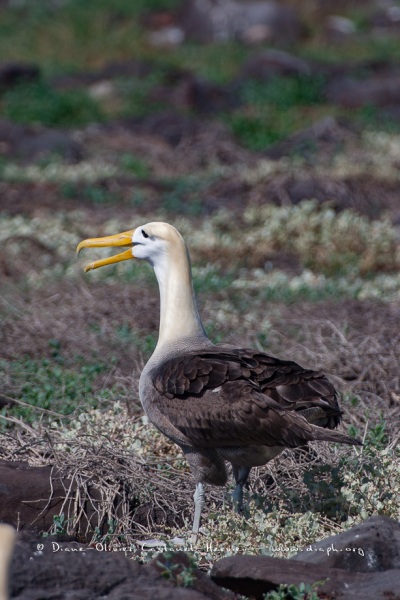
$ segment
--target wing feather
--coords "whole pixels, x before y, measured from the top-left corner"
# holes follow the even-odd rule
[[[152,371],[152,382],[156,392],[153,400],[170,423],[195,445],[214,447],[223,446],[243,446],[251,444],[298,446],[313,438],[313,429],[302,414],[312,423],[333,429],[339,423],[341,414],[335,389],[329,380],[320,372],[302,368],[296,362],[282,360],[262,353],[241,349],[219,348],[214,350],[194,351],[185,353],[166,360]]]

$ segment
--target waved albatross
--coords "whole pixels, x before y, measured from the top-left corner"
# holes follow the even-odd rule
[[[252,467],[264,465],[287,448],[295,448],[315,440],[360,445],[360,441],[332,430],[340,423],[341,413],[335,388],[322,372],[303,368],[294,362],[276,358],[259,351],[225,345],[215,345],[207,337],[200,318],[193,289],[189,253],[181,235],[170,223],[154,222],[120,234],[81,241],[77,248],[98,247],[129,246],[128,250],[113,256],[89,263],[84,272],[109,264],[133,258],[145,260],[154,268],[160,291],[160,324],[158,341],[154,352],[141,374],[139,389],[141,403],[150,421],[166,436],[180,446],[189,464],[196,483],[194,496],[195,508],[192,539],[196,541],[199,530],[201,513],[205,500],[203,484],[225,485],[227,479],[226,461],[231,463],[236,485],[233,495],[234,504],[239,511],[242,507],[243,489]]]

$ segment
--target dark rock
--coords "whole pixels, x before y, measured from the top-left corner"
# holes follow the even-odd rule
[[[204,595],[211,600],[220,600],[222,597],[227,599],[233,597],[228,591],[222,591],[220,587],[212,581],[205,572],[194,568],[188,555],[184,552],[168,552],[160,554],[144,567],[151,577],[157,579],[164,577],[166,573],[170,573],[173,581],[178,585],[189,585]]]
[[[152,70],[151,66],[148,62],[139,60],[129,60],[125,61],[115,61],[107,64],[100,70],[94,73],[98,79],[107,79],[119,77],[144,77],[150,74]]]
[[[298,562],[290,562],[286,559],[268,557],[264,556],[248,556],[244,555],[225,558],[215,563],[211,571],[211,579],[218,584],[240,594],[261,598],[263,594],[278,588],[280,584],[292,584],[299,585],[300,583],[311,584],[326,578],[328,574],[327,570],[323,569],[323,578],[321,568],[309,565],[305,569],[305,564]],[[334,571],[330,581],[338,586],[343,579],[344,571]],[[321,591],[329,592],[331,588],[327,590],[324,586]]]
[[[83,156],[83,152],[80,144],[72,139],[71,135],[67,132],[55,129],[48,129],[41,127],[27,126],[16,124],[6,120],[0,120],[0,155],[6,155],[29,162],[44,158],[50,155],[57,155],[70,162],[77,162],[81,160]]]
[[[174,10],[161,9],[159,10],[153,10],[144,12],[140,16],[140,22],[145,29],[156,31],[160,30],[166,27],[171,27],[176,26],[176,15]]]
[[[39,159],[51,155],[58,155],[67,161],[72,163],[79,162],[83,157],[83,153],[80,144],[71,139],[70,134],[59,130],[51,129],[33,133],[27,133],[19,142],[16,149],[16,154],[20,157],[29,161]]]
[[[11,565],[10,578],[10,597],[22,600],[41,600],[45,599],[70,600],[85,600],[105,597],[114,600],[169,599],[173,597],[179,600],[228,600],[233,598],[232,593],[222,590],[208,578],[206,574],[190,566],[190,558],[183,553],[170,553],[162,554],[145,566],[140,565],[137,561],[127,558],[123,552],[108,552],[73,542],[58,542],[53,539],[43,539],[19,534]]]
[[[219,600],[233,598],[230,593],[221,590],[202,572],[193,567],[188,556],[182,552],[162,554],[144,567],[125,557],[124,553],[135,554],[135,547],[109,553],[107,546],[90,546],[67,539],[65,535],[45,537],[27,530],[32,527],[39,532],[53,524],[53,517],[61,512],[68,514],[80,508],[75,506],[75,484],[50,466],[33,467],[21,462],[0,461],[0,522],[9,523],[20,530],[10,570],[11,597],[17,597],[21,600],[57,599],[64,600],[81,600],[106,596],[115,600],[150,598],[178,598],[182,600]],[[86,515],[86,524],[92,531],[97,522],[89,522],[98,501],[95,491],[89,490],[91,499],[81,506]],[[76,534],[80,539],[86,530],[82,521],[76,529]],[[73,499],[65,501],[66,492],[69,488]]]
[[[388,122],[395,122],[397,125],[400,121],[400,106],[396,104],[397,105],[390,105],[380,109],[377,113],[377,119],[379,119]]]
[[[224,86],[216,84],[190,74],[181,77],[175,86],[158,86],[153,89],[148,98],[153,101],[168,104],[172,107],[186,110],[189,109],[202,113],[210,113],[228,110],[238,105],[238,100],[236,95],[229,89]]]
[[[333,568],[343,569],[354,572],[368,572],[385,571],[389,569],[400,569],[400,523],[384,516],[374,516],[344,532],[317,542],[299,552],[291,559]]]
[[[0,409],[4,408],[4,407],[8,406],[13,403],[13,399],[6,396],[2,394],[0,394]]]
[[[22,125],[16,124],[10,121],[4,119],[0,119],[0,155],[12,155],[16,150],[20,141],[24,134],[26,128]]]
[[[232,177],[228,177],[226,178],[217,180],[208,187],[202,204],[207,214],[210,214],[225,207],[225,208],[229,207],[229,211],[238,211],[239,214],[243,209],[245,197],[246,199],[249,191],[249,186],[239,179]]]
[[[40,69],[35,65],[15,62],[13,63],[0,63],[0,91],[4,91],[22,82],[29,82],[37,80],[40,75]]]
[[[132,119],[125,119],[122,124],[126,128],[141,134],[159,136],[168,142],[172,146],[177,146],[184,137],[190,137],[196,134],[200,126],[196,119],[186,116],[174,111],[164,111],[159,113],[155,113],[142,118]]]
[[[157,587],[148,582],[145,584],[139,583],[140,587],[130,582],[121,586],[119,586],[106,597],[112,600],[171,600],[171,598],[178,600],[207,600],[208,597],[194,590],[186,588],[178,588],[172,589],[166,585],[161,584]]]
[[[333,179],[309,177],[299,174],[297,175],[289,175],[274,179],[265,186],[265,195],[270,202],[279,205],[294,205],[298,204],[304,200],[316,200],[320,203],[328,202],[337,210],[347,208],[352,205],[352,191],[345,182]]]
[[[396,224],[399,217],[398,198],[398,182],[384,181],[377,181],[373,176],[363,175],[341,179],[335,177],[317,176],[299,172],[295,174],[284,174],[279,177],[275,177],[247,193],[258,203],[271,202],[277,205],[286,205],[297,204],[304,200],[315,200],[322,204],[326,202],[336,211],[350,209],[371,219],[379,218],[384,212],[389,212],[392,223]]]
[[[186,38],[190,38],[201,43],[208,43],[218,39],[231,39],[232,33],[227,23],[223,27],[217,25],[217,21],[218,5],[214,2],[211,3],[203,0],[190,0],[185,2],[180,21],[181,26]],[[227,6],[233,3],[229,0],[223,3],[222,12],[226,14]]]
[[[62,508],[65,514],[69,514],[69,509],[73,504],[74,500],[72,493],[63,506],[71,481],[51,466],[34,467],[25,462],[0,460],[0,521],[11,525],[19,530],[23,529],[48,530],[53,524],[53,517],[59,514]],[[83,512],[87,515],[89,522],[85,518],[78,524],[76,532],[85,531],[88,524],[94,528],[97,524],[97,516],[93,507],[96,503],[101,501],[98,490],[90,489],[90,496],[94,503],[88,502]],[[76,490],[76,485],[72,483],[71,491]]]
[[[253,55],[244,63],[241,76],[264,81],[276,76],[310,75],[311,71],[311,67],[306,61],[281,50],[272,49],[268,49]]]
[[[140,567],[137,562],[128,560],[120,553],[114,553],[97,551],[76,543],[63,543],[49,539],[20,536],[16,545],[11,565],[10,576],[10,596],[26,600],[39,600],[39,598],[65,598],[77,600],[90,597],[95,598],[108,593],[114,588],[128,579],[133,579],[139,575]]]
[[[58,89],[73,89],[77,87],[84,87],[105,81],[112,80],[116,78],[125,78],[129,77],[136,78],[141,78],[145,77],[151,73],[152,69],[151,65],[145,61],[133,60],[128,61],[120,61],[112,62],[106,65],[101,69],[94,71],[86,71],[69,75],[62,75],[54,77],[50,80],[50,84]]]
[[[368,105],[382,106],[393,105],[400,102],[400,73],[396,72],[385,75],[375,76],[365,80],[357,80],[350,78],[339,79],[335,80],[328,85],[326,91],[327,100],[331,103],[338,104],[347,108],[356,108]]]
[[[266,41],[278,43],[282,45],[295,42],[300,37],[300,22],[295,11],[276,2],[270,1],[239,2],[235,0],[190,0],[185,3],[180,20],[180,24],[186,36],[199,42],[206,43],[214,41],[225,41],[235,39],[252,42]]]
[[[237,593],[262,599],[264,593],[278,588],[280,584],[297,585],[301,583],[312,584],[319,581],[323,582],[317,588],[319,593],[325,594],[338,600],[400,600],[400,595],[398,591],[400,580],[400,569],[394,569],[380,573],[353,573],[340,569],[334,569],[299,561],[259,556],[235,556],[220,560],[212,568],[211,577],[216,583]]]

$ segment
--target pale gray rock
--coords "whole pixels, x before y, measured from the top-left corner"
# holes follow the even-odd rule
[[[296,11],[271,0],[241,2],[234,0],[188,0],[185,4],[181,17],[180,24],[184,31],[185,37],[194,39],[199,42],[206,43],[216,41],[226,41],[237,39],[254,43],[258,41],[267,41],[280,44],[294,43],[300,36],[300,22]]]

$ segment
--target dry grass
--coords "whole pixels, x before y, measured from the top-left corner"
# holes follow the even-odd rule
[[[133,542],[144,538],[187,537],[193,512],[193,482],[178,448],[169,442],[144,419],[138,398],[137,382],[148,348],[139,345],[146,332],[156,332],[158,319],[157,288],[142,281],[139,294],[135,286],[99,281],[90,285],[66,280],[54,287],[23,290],[18,282],[21,296],[3,309],[2,344],[9,361],[25,355],[52,357],[48,339],[57,338],[62,356],[72,362],[77,355],[84,362],[115,355],[116,360],[105,373],[99,375],[98,388],[107,387],[114,390],[109,399],[101,401],[98,409],[90,409],[84,404],[66,419],[44,414],[32,425],[18,421],[0,439],[3,455],[11,459],[27,460],[33,465],[54,464],[78,484],[80,507],[89,496],[89,490],[97,490],[102,502],[91,500],[97,521],[96,528],[84,532],[88,541],[106,540],[110,543]],[[275,303],[266,308],[260,298],[255,298],[251,311],[236,315],[228,310],[218,321],[220,338],[248,346],[261,346],[255,333],[267,315],[269,323],[264,348],[268,352],[296,360],[306,366],[325,370],[344,393],[344,429],[353,426],[361,436],[367,434],[367,450],[364,454],[348,448],[314,444],[311,454],[286,452],[267,467],[255,469],[251,480],[247,521],[232,512],[230,498],[224,488],[208,488],[207,493],[207,510],[204,521],[208,534],[201,539],[197,552],[204,565],[231,552],[233,546],[247,552],[264,551],[282,555],[357,522],[369,514],[398,514],[400,502],[380,497],[383,490],[397,485],[396,474],[387,472],[387,464],[397,464],[396,444],[400,411],[398,366],[400,313],[396,305],[369,302],[303,303],[289,308]],[[66,490],[64,529],[73,534],[82,528],[85,514],[79,511],[67,512],[77,499],[70,490]],[[211,322],[221,309],[228,291],[211,294],[205,306],[205,320]],[[369,476],[372,467],[376,484],[366,490],[363,503],[356,493]],[[4,392],[18,397],[18,388],[8,381]],[[376,429],[385,420],[384,436],[378,440]],[[128,334],[120,335],[121,326],[127,326]]]
[[[140,416],[130,417],[123,406],[116,404],[110,409],[85,413],[71,423],[67,429],[55,423],[23,430],[16,428],[7,437],[7,446],[2,448],[6,457],[24,459],[35,465],[54,464],[71,480],[71,486],[65,490],[64,514],[64,533],[79,535],[89,542],[107,542],[108,546],[132,545],[150,537],[167,541],[177,535],[184,539],[187,548],[193,508],[193,483],[186,464],[177,448],[158,433]],[[314,443],[310,453],[287,451],[267,467],[255,469],[251,481],[245,519],[233,512],[230,498],[224,488],[207,488],[207,505],[203,521],[205,529],[196,551],[203,564],[209,564],[220,557],[233,552],[265,552],[276,555],[287,556],[322,537],[342,530],[376,512],[397,518],[400,512],[396,493],[399,483],[399,456],[392,447],[381,453],[368,444],[363,452]],[[94,511],[95,518],[89,531],[84,506]],[[75,482],[78,487],[78,494],[71,488]]]
[[[276,352],[281,347],[298,362],[308,364],[329,374],[342,391],[349,395],[360,395],[370,407],[371,414],[389,410],[400,411],[399,393],[400,387],[400,377],[398,369],[400,350],[400,338],[398,333],[400,326],[400,312],[397,305],[370,302],[342,301],[319,304],[305,304],[281,310],[279,315],[273,322],[276,328],[271,335],[271,345]],[[357,418],[364,423],[363,416],[358,413]],[[396,424],[389,416],[388,423]],[[284,321],[285,329],[281,329]]]
[[[97,284],[89,286],[82,280],[79,284],[64,281],[44,289],[33,289],[27,294],[21,290],[21,295],[17,296],[12,304],[3,296],[3,314],[7,314],[0,333],[0,337],[3,349],[3,357],[9,358],[26,355],[33,356],[51,356],[52,349],[49,345],[49,340],[59,340],[61,353],[67,358],[72,358],[78,355],[89,358],[102,357],[106,360],[116,351],[123,372],[129,373],[135,360],[139,359],[140,354],[133,343],[125,342],[119,331],[124,325],[130,330],[144,335],[157,329],[158,325],[158,302],[156,289],[151,286],[142,286],[139,295],[134,286],[113,284]]]
[[[218,334],[221,339],[251,347],[260,343],[256,336],[262,323],[268,318],[267,345],[264,349],[268,352],[292,358],[300,363],[329,373],[345,392],[369,396],[375,411],[399,407],[400,379],[398,371],[400,312],[395,304],[349,301],[298,304],[289,308],[273,304],[267,309],[261,299],[253,297],[251,311],[230,305],[223,311],[225,299],[231,295],[228,288],[225,292],[216,292],[206,300],[204,315],[206,324],[218,320]],[[140,294],[136,285],[97,282],[88,286],[83,280],[79,284],[65,281],[51,288],[31,290],[28,294],[22,292],[11,304],[3,297],[3,324],[0,334],[3,358],[11,359],[26,356],[52,357],[54,350],[48,340],[58,340],[59,351],[65,359],[74,360],[78,355],[89,361],[115,359],[106,375],[110,386],[119,377],[139,376],[141,366],[151,350],[151,340],[143,346],[146,335],[156,335],[158,324],[158,296],[155,286],[140,282]]]

